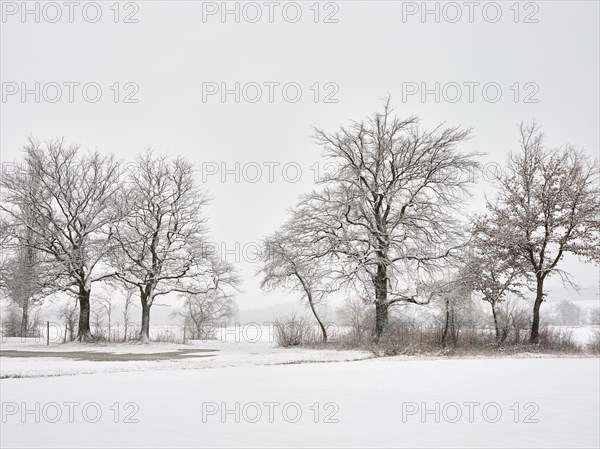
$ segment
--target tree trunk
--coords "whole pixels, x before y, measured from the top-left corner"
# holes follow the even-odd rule
[[[91,334],[90,325],[90,300],[91,290],[83,286],[79,286],[79,292],[78,297],[80,309],[79,314],[78,336],[77,339],[79,341],[91,341],[93,338]]]
[[[31,244],[33,240],[33,230],[29,227],[26,228],[26,237],[27,245],[25,249],[25,277],[22,281],[26,284],[26,292],[23,299],[22,306],[21,337],[26,339],[29,326],[29,318],[30,304],[34,305],[34,298],[32,294],[32,288],[37,280],[35,272],[33,268],[35,266],[36,254]],[[28,205],[28,213],[31,212]]]
[[[316,319],[320,327],[322,333],[323,339],[323,343],[326,343],[328,338],[326,329],[324,325],[320,319],[315,308],[312,297],[312,294],[308,294],[309,305],[310,305],[312,312]]]
[[[388,324],[389,305],[387,301],[387,268],[384,263],[379,263],[377,269],[377,273],[373,281],[374,283],[376,300],[375,301],[376,316],[375,325],[375,341],[378,342],[385,331]]]
[[[376,318],[375,327],[375,341],[378,342],[385,331],[388,323],[388,305],[385,303],[377,301],[375,305]]]
[[[456,325],[455,313],[455,309],[454,304],[452,304],[450,310],[450,316],[451,320],[450,321],[450,334],[452,341],[453,344],[457,344],[456,343],[458,339],[458,329]]]
[[[111,317],[109,313],[108,315],[108,340],[110,343],[111,339]]]
[[[26,298],[23,300],[22,309],[22,316],[20,333],[20,337],[22,338],[26,338],[27,336],[28,327],[29,321],[29,300],[30,299]]]
[[[445,304],[445,317],[444,326],[442,334],[442,343],[445,347],[450,323],[450,310],[449,299],[446,299]]]
[[[323,339],[323,343],[327,343],[327,334],[326,329],[324,325],[320,319],[316,310],[313,299],[312,290],[308,283],[304,279],[296,270],[295,275],[300,282],[306,294],[311,310],[319,325],[322,333]]]
[[[533,318],[531,331],[530,338],[530,343],[535,344],[539,344],[539,334],[540,312],[540,308],[542,303],[544,299],[543,290],[544,276],[537,276],[536,281],[537,282],[536,289],[536,296],[533,311]]]
[[[75,339],[75,331],[74,320],[71,320],[69,324],[69,336],[70,340],[68,341],[74,341]]]
[[[494,303],[491,303],[493,318],[495,327],[496,343],[500,342],[501,336],[501,332],[498,321],[496,308]]]
[[[125,307],[123,313],[123,318],[124,332],[123,341],[127,341],[128,337],[128,332],[129,320],[128,316],[130,303],[130,299],[129,295],[126,299]]]
[[[140,340],[145,342],[149,341],[149,333],[150,313],[151,303],[148,299],[148,295],[144,293],[141,296],[142,313],[141,328],[139,336]]]

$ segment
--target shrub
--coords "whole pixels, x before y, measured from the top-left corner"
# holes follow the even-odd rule
[[[5,337],[21,337],[38,338],[40,335],[40,326],[42,325],[40,317],[39,309],[35,309],[30,312],[25,335],[22,335],[21,329],[22,313],[22,309],[14,305],[11,305],[0,313],[2,320],[2,335]]]
[[[596,355],[600,355],[600,329],[596,329],[593,337],[589,343],[587,345],[587,350],[591,353]]]
[[[278,318],[274,320],[274,332],[275,340],[278,346],[285,347],[303,346],[309,344],[315,344],[320,341],[319,335],[314,327],[310,324],[308,319],[304,317],[295,315],[283,318]]]
[[[571,331],[547,326],[540,327],[540,341],[538,345],[532,346],[527,339],[518,337],[522,330],[518,328],[508,331],[511,338],[507,338],[501,343],[497,343],[494,326],[483,326],[465,323],[455,327],[450,338],[441,322],[424,324],[417,320],[399,317],[389,322],[386,330],[378,342],[374,341],[373,333],[357,332],[358,326],[347,327],[347,332],[339,338],[336,346],[341,349],[359,349],[368,350],[379,356],[409,355],[422,354],[448,354],[452,353],[475,354],[495,352],[529,352],[534,351],[568,353],[581,353],[582,347],[574,340]],[[597,347],[592,344],[589,350],[593,350]],[[595,344],[600,346],[600,336]]]

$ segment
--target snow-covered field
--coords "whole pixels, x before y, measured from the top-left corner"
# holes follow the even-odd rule
[[[140,344],[50,344],[33,340],[8,339],[0,344],[0,351],[47,351],[49,357],[2,357],[0,365],[2,406],[1,447],[149,447],[174,447],[247,446],[424,447],[598,447],[600,443],[600,361],[596,358],[555,357],[526,354],[516,358],[418,359],[414,357],[373,358],[369,352],[277,348],[269,338],[229,333],[217,340],[195,341],[187,345],[164,343]],[[76,353],[85,358],[85,353],[138,354],[174,353],[172,360],[92,361],[58,357],[58,352]],[[197,353],[203,357],[177,358],[177,352],[183,350],[211,349],[216,351]]]
[[[2,379],[0,383],[2,390],[2,447],[197,447],[230,446],[259,447],[268,446],[347,447],[599,447],[599,359],[552,358],[421,360],[401,360],[389,358],[344,362],[260,366],[249,364],[205,369],[107,373],[46,378]]]

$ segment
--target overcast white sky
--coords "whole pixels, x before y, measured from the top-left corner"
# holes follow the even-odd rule
[[[251,24],[257,8],[240,4],[240,21],[236,23],[235,16],[205,15],[218,3],[142,1],[110,7],[113,2],[101,2],[102,18],[92,24],[96,10],[86,2],[77,2],[70,24],[68,6],[57,2],[62,18],[53,24],[57,7],[40,4],[40,24],[33,13],[21,18],[21,2],[2,2],[1,45],[1,160],[10,161],[17,157],[28,135],[43,139],[59,136],[127,159],[149,147],[191,159],[200,169],[256,163],[263,168],[261,180],[252,184],[256,171],[250,166],[237,183],[231,174],[222,182],[221,173],[204,178],[215,200],[208,211],[213,238],[233,251],[236,244],[249,245],[276,229],[299,194],[311,189],[315,173],[309,167],[320,159],[321,151],[310,139],[312,125],[329,130],[376,111],[387,92],[392,94],[398,115],[419,115],[428,127],[443,121],[474,128],[474,138],[463,148],[488,153],[484,161],[504,162],[507,152],[518,148],[517,123],[535,118],[546,130],[548,144],[560,145],[568,141],[598,156],[599,140],[599,2],[559,1],[531,2],[510,8],[513,2],[499,2],[502,15],[495,24],[496,7],[488,2],[477,2],[470,23],[468,6],[460,1],[451,6],[439,3],[439,24],[433,14],[421,17],[422,2],[376,2],[356,1],[324,2],[310,9],[313,2],[300,2],[302,17],[292,24],[297,8],[284,1],[274,5],[273,23],[269,23],[269,6],[257,1],[263,18]],[[263,308],[290,298],[282,294],[262,295],[253,264],[242,261],[238,264],[244,280],[244,293],[237,298],[241,309]],[[231,89],[236,82],[263,84],[263,98],[255,103],[247,101],[255,92],[250,85],[238,104],[230,94],[223,103],[218,93],[203,100],[203,83],[225,83]],[[598,300],[598,269],[568,261],[588,298]],[[423,100],[419,94],[403,97],[413,86],[433,88],[438,82],[443,95],[437,103],[432,93]],[[85,100],[80,86],[98,82],[103,94],[96,104]],[[280,86],[296,82],[303,92],[296,104],[285,100]],[[40,102],[31,94],[23,98],[13,89],[32,88],[40,82]],[[481,208],[481,193],[489,188],[483,180],[478,187],[473,210]],[[133,91],[124,83],[136,83],[135,103],[124,103],[124,95]],[[56,103],[49,102],[55,95],[51,82],[62,84],[62,98]],[[456,92],[450,83],[462,85],[462,99],[452,102]],[[77,83],[71,104],[65,82]],[[265,83],[277,83],[272,104]],[[266,163],[277,162],[271,183]],[[477,83],[471,103],[466,83]],[[297,165],[303,170],[298,182],[291,182]],[[498,102],[493,102],[495,85],[503,90]],[[114,83],[119,83],[120,100],[114,103]],[[332,93],[336,103],[324,103],[324,96]],[[455,23],[449,23],[459,10],[463,16]],[[552,295],[560,296],[565,293],[555,285]],[[122,23],[128,14],[138,23]],[[315,102],[315,83],[319,83],[319,99]],[[119,23],[114,23],[115,9],[119,9]],[[481,86],[490,83],[486,98]],[[436,9],[436,2],[427,2],[428,8]],[[323,23],[327,16],[338,23]],[[27,3],[32,10],[37,2]]]

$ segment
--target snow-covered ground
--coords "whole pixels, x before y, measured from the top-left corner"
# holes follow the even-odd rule
[[[557,357],[535,354],[494,358],[476,357],[456,359],[407,357],[375,358],[369,352],[320,349],[285,349],[276,347],[268,330],[229,329],[215,340],[191,342],[185,345],[168,343],[136,344],[59,344],[33,340],[7,339],[0,344],[0,351],[46,351],[50,357],[0,357],[2,412],[1,447],[352,447],[600,447],[600,359],[591,357]],[[60,357],[59,352],[123,354],[173,354],[172,358],[150,361],[103,361],[77,360]],[[178,351],[195,349],[212,350],[190,358],[177,358]],[[576,339],[584,341],[586,331],[580,331]]]
[[[0,344],[0,351],[18,351],[47,352],[49,357],[2,357],[0,365],[0,377],[32,377],[134,371],[146,371],[176,369],[196,369],[241,366],[285,364],[307,362],[344,361],[363,359],[372,357],[371,353],[364,351],[342,351],[323,349],[307,349],[299,348],[285,349],[277,347],[267,332],[253,332],[243,329],[239,332],[230,331],[224,335],[218,335],[218,339],[202,341],[191,341],[187,344],[160,343],[144,344],[135,343],[115,344],[104,343],[96,345],[75,342],[66,344],[52,343],[47,347],[45,342],[32,339],[24,341],[18,338],[9,338]],[[74,360],[69,358],[51,357],[56,352],[98,352],[118,354],[145,354],[173,352],[173,360],[143,361],[102,361]],[[177,358],[178,350],[188,351],[193,349],[210,350],[215,352],[198,352],[198,357]]]
[[[0,441],[2,447],[195,447],[228,446],[261,447],[265,446],[410,447],[599,447],[599,390],[600,368],[598,359],[547,358],[509,359],[401,360],[390,358],[347,362],[269,366],[248,365],[197,370],[172,370],[108,373],[47,378],[5,379],[1,380],[3,417]]]

